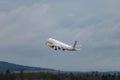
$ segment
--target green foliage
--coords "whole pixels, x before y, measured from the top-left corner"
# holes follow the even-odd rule
[[[28,72],[22,70],[18,72],[10,72],[10,70],[5,70],[7,71],[3,73],[2,71],[0,74],[0,80],[120,80],[120,74],[116,74],[104,73],[94,72],[96,73],[86,73],[88,72],[84,73],[80,72],[79,73],[63,72],[58,71],[57,73],[57,71],[53,72],[42,71],[38,72],[34,72],[28,71],[30,72],[26,71]]]

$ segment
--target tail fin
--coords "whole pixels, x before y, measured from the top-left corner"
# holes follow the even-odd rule
[[[74,49],[76,46],[77,42],[76,40],[72,46]]]

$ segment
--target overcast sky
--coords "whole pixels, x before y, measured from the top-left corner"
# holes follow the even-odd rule
[[[72,71],[116,71],[120,70],[120,8],[120,1],[118,0],[0,0],[0,61],[5,61],[23,65],[33,66],[40,67],[51,68],[59,70]],[[81,43],[82,44],[83,48],[79,51],[72,52],[68,51],[56,51],[53,49],[48,48],[45,44],[46,40],[50,37],[54,38],[71,45],[76,40],[78,40],[78,47]]]

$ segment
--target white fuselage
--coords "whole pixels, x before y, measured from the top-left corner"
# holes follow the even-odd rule
[[[57,40],[52,38],[49,38],[47,41],[47,45],[52,48],[55,47],[55,51],[56,50],[58,49],[56,48],[66,50],[75,51],[76,49],[71,46]]]

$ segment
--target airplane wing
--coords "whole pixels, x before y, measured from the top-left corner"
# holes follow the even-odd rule
[[[61,47],[61,45],[59,44],[53,44],[54,46],[62,48]]]
[[[56,51],[58,49],[66,50],[59,44],[53,44],[53,45]]]

